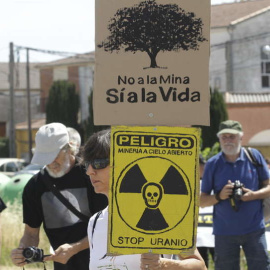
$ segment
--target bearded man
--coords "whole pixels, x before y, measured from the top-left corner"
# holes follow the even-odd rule
[[[255,166],[250,160],[241,144],[243,133],[241,124],[236,121],[228,120],[221,123],[219,128],[218,137],[222,151],[208,160],[206,164],[201,189],[201,207],[214,205],[213,224],[213,233],[215,236],[215,270],[240,270],[240,247],[244,252],[249,270],[263,270],[270,269],[270,263],[266,245],[265,232],[265,228],[262,205],[262,199],[270,196],[269,175],[267,166],[263,157],[257,149],[252,149],[252,153],[257,161],[262,166]],[[210,191],[213,191],[213,196]]]
[[[78,151],[78,142],[73,140],[74,129],[70,130],[60,123],[53,123],[42,126],[38,131],[35,138],[36,146],[33,158],[31,163],[42,165],[45,167],[40,172],[32,177],[26,185],[23,192],[23,221],[25,224],[25,229],[18,248],[11,251],[11,257],[14,264],[18,266],[24,266],[27,262],[23,255],[23,249],[33,246],[37,247],[39,243],[39,234],[42,222],[46,234],[54,251],[55,254],[47,257],[43,260],[54,260],[54,270],[72,270],[77,269],[84,270],[88,270],[89,262],[89,246],[87,236],[87,231],[88,221],[80,218],[71,211],[60,201],[51,188],[52,186],[56,189],[83,215],[90,218],[95,213],[106,207],[107,203],[106,197],[95,193],[86,173],[85,167],[79,163],[76,154]]]

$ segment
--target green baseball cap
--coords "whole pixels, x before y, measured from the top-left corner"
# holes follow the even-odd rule
[[[238,121],[230,120],[226,120],[228,121],[221,122],[219,128],[219,132],[216,134],[218,135],[226,133],[234,134],[238,134],[242,132],[242,126]]]

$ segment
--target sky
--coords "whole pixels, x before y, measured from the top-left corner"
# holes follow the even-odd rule
[[[95,10],[95,0],[0,0],[1,5],[0,28],[0,62],[9,62],[9,45],[12,41],[16,49],[15,60],[19,59],[19,61],[24,62],[26,58],[26,50],[19,47],[25,47],[55,51],[77,53],[85,53],[94,50],[94,34],[95,28],[94,24]],[[40,62],[53,61],[62,57],[59,55],[55,55],[30,51],[29,56],[31,62]],[[232,0],[211,0],[211,4],[217,4],[235,2]]]

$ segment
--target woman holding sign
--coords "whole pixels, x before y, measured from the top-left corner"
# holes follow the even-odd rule
[[[94,270],[116,269],[123,270],[133,270],[146,269],[150,270],[161,269],[182,270],[180,269],[204,270],[206,269],[204,261],[197,250],[196,250],[194,255],[184,258],[179,255],[180,260],[174,260],[163,258],[158,254],[151,253],[115,256],[107,254],[108,213],[108,207],[102,211],[93,216],[90,220],[88,227],[88,234],[90,249],[90,262],[89,269]],[[104,130],[90,136],[83,149],[82,156],[86,166],[87,172],[89,176],[96,193],[100,193],[109,196],[109,190],[110,168],[109,164],[110,150],[110,130]]]

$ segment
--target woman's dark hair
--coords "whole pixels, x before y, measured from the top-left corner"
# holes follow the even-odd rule
[[[82,150],[82,155],[81,155],[84,161],[91,161],[95,159],[109,158],[110,156],[110,133],[111,133],[110,129],[106,129],[93,134],[89,138],[85,144]]]

